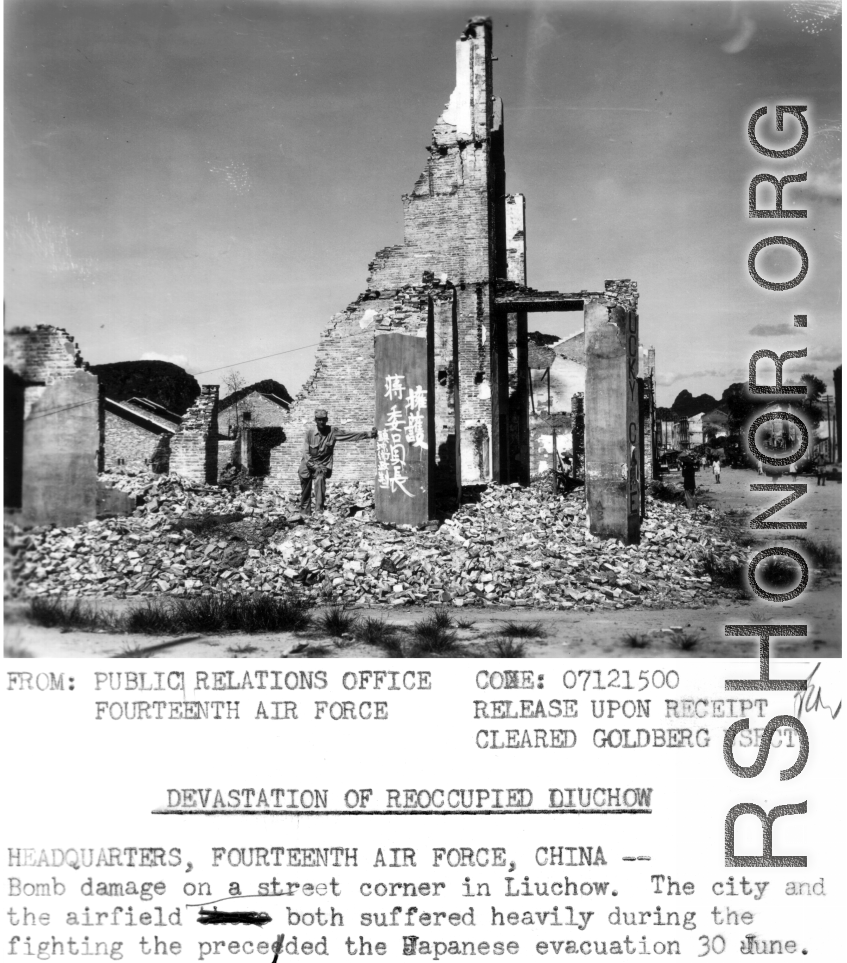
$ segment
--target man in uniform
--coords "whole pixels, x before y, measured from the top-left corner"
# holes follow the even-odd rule
[[[313,481],[315,489],[315,510],[319,513],[323,511],[326,487],[326,480],[332,474],[334,446],[339,441],[358,441],[377,437],[377,432],[374,427],[370,431],[358,432],[344,431],[328,425],[328,412],[324,409],[317,409],[315,413],[316,427],[307,430],[302,451],[302,458],[298,473],[301,484],[301,513],[305,515],[311,514],[311,500]]]

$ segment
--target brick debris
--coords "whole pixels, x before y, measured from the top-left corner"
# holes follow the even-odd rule
[[[692,512],[679,505],[650,499],[639,545],[597,539],[588,532],[582,490],[554,497],[546,478],[528,488],[490,484],[471,491],[456,512],[423,530],[389,528],[375,521],[372,488],[360,483],[331,486],[324,515],[300,518],[294,495],[273,489],[234,491],[189,483],[178,477],[130,471],[100,476],[140,499],[132,516],[100,519],[72,528],[39,527],[26,531],[6,523],[7,557],[11,557],[12,594],[20,596],[57,595],[72,597],[190,597],[222,593],[301,594],[308,602],[364,606],[434,605],[520,607],[554,610],[641,607],[702,606],[737,594],[738,589],[717,586],[704,571],[703,555],[710,550],[724,559],[740,562],[743,554],[717,510],[702,505]]]

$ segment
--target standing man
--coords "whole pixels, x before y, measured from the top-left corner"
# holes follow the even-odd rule
[[[332,474],[334,447],[336,442],[364,440],[377,437],[376,428],[361,432],[344,431],[328,425],[328,412],[324,409],[316,409],[315,414],[315,427],[307,430],[302,451],[302,458],[298,473],[301,484],[301,514],[306,515],[312,514],[311,501],[313,479],[315,488],[315,509],[318,514],[323,511],[325,498],[326,480]]]
[[[713,469],[715,481],[716,485],[721,483],[721,463],[719,455],[716,455],[713,464]]]
[[[815,465],[817,481],[817,486],[823,485],[825,488],[826,478],[825,470],[826,466],[826,458],[822,451],[819,451],[815,459]]]
[[[694,457],[686,457],[681,460],[681,469],[683,484],[685,502],[687,507],[693,510],[696,506],[696,461]]]

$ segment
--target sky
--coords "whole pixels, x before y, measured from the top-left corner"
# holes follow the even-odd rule
[[[5,326],[56,324],[72,332],[89,364],[159,357],[184,366],[203,384],[219,383],[236,368],[248,383],[275,377],[294,395],[311,372],[320,330],[366,288],[367,266],[378,249],[402,242],[402,194],[410,191],[424,165],[432,127],[454,88],[456,40],[469,16],[483,13],[493,18],[494,92],[504,100],[507,191],[526,194],[528,283],[539,289],[599,290],[606,278],[633,278],[639,285],[641,342],[656,349],[658,404],[669,405],[681,389],[718,395],[733,381],[743,380],[753,351],[808,349],[808,359],[793,363],[831,383],[832,368],[841,362],[841,14],[837,3],[702,2],[460,3],[299,3],[270,0],[5,0]],[[809,274],[792,292],[766,292],[749,278],[746,259],[754,243],[774,233],[792,236],[809,252]],[[771,105],[757,130],[773,148],[797,139],[789,118],[783,136],[768,124],[779,103],[807,105],[811,137],[796,157],[773,161],[753,151],[746,124],[756,107]],[[749,219],[747,189],[755,173],[802,174],[808,181],[785,188],[785,206],[807,209],[805,220]],[[773,281],[795,275],[800,258],[785,248],[769,247],[757,257],[758,270]],[[548,320],[544,330],[572,333],[576,321],[573,315]],[[791,323],[798,313],[809,315],[805,332]],[[772,206],[772,190],[762,187],[760,204]]]

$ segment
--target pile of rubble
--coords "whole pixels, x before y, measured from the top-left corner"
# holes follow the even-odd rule
[[[371,488],[359,485],[331,485],[324,515],[300,518],[296,495],[275,490],[236,492],[185,483],[179,477],[129,473],[101,475],[101,479],[139,497],[139,506],[130,517],[101,519],[75,528],[21,530],[7,524],[7,548],[11,551],[16,594],[100,597],[195,596],[217,592],[286,595],[296,591],[315,602],[333,601],[347,605],[493,605],[547,609],[699,606],[737,592],[713,585],[700,560],[705,550],[741,560],[742,551],[729,540],[718,513],[704,506],[691,513],[680,505],[649,500],[640,545],[627,547],[615,541],[597,540],[587,530],[582,489],[566,497],[552,495],[548,486],[487,486],[451,515],[426,530],[394,529],[375,521]]]

